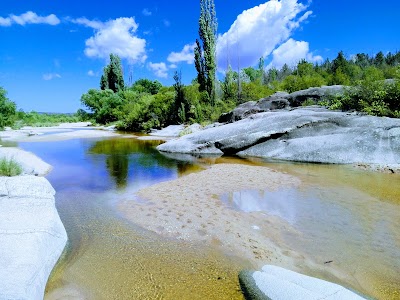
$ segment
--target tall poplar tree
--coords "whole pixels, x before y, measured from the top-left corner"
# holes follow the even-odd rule
[[[195,58],[195,66],[198,74],[197,78],[200,85],[199,88],[200,91],[206,91],[209,97],[210,103],[214,106],[215,98],[215,85],[216,63],[216,44],[217,22],[214,1],[212,0],[200,0],[199,36],[202,43],[196,38],[196,46],[194,50]]]
[[[114,90],[112,91],[117,92],[124,89],[124,85],[123,72],[120,58],[119,56],[114,54],[110,54],[110,63],[105,67],[103,71],[103,75],[101,77],[100,83],[100,87],[102,90],[109,89]]]

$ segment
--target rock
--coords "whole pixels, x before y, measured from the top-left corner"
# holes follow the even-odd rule
[[[194,123],[189,126],[185,127],[179,134],[179,136],[181,136],[189,134],[196,132],[197,132],[203,129],[203,128],[200,124],[196,123]]]
[[[278,109],[282,109],[288,107],[290,104],[288,100],[288,98],[289,94],[285,92],[276,92],[276,93],[268,97],[261,99],[257,102],[257,106],[263,111],[273,110]]]
[[[365,300],[365,298],[339,285],[319,279],[294,272],[286,269],[271,265],[265,265],[261,271],[252,272],[250,271],[241,271],[239,275],[239,282],[247,300],[315,300],[319,299],[334,300]]]
[[[182,125],[171,125],[167,127],[160,130],[154,130],[149,134],[153,136],[168,137],[179,137],[180,133],[184,128],[184,127],[183,123]]]
[[[289,110],[278,110],[255,114],[236,122],[204,130],[169,141],[157,147],[159,151],[192,154],[235,154],[243,156],[253,156],[294,161],[328,163],[349,164],[366,163],[364,164],[396,165],[400,164],[400,119],[381,117],[366,116],[329,110],[321,107],[302,107]]]
[[[219,122],[223,123],[230,122],[234,122],[242,119],[250,115],[260,112],[265,111],[261,109],[255,101],[250,101],[240,105],[230,112],[221,115],[218,121]]]
[[[343,94],[344,90],[344,86],[338,85],[330,86],[315,87],[299,91],[289,94],[285,92],[277,92],[270,96],[263,98],[256,102],[255,101],[251,101],[241,104],[230,112],[222,114],[219,119],[219,122],[224,123],[228,123],[238,121],[257,113],[281,109],[286,109],[301,106],[304,101],[311,99],[318,103],[320,102],[330,95],[334,95]]]
[[[322,100],[331,95],[338,95],[343,94],[345,88],[341,85],[334,85],[331,86],[314,87],[299,91],[294,92],[288,95],[287,97],[292,107],[296,107],[302,105],[302,103],[308,99],[312,99],[316,101],[316,104]]]
[[[0,150],[0,158],[14,159],[18,163],[20,164],[23,169],[23,174],[29,174],[42,176],[47,174],[51,169],[52,167],[48,164],[33,154],[29,152],[22,150],[18,148],[10,147],[2,147]]]
[[[43,299],[45,288],[49,275],[60,256],[66,244],[67,236],[56,209],[54,197],[55,191],[45,178],[33,176],[18,176],[16,177],[0,177],[0,295],[0,299],[27,299],[32,300]]]

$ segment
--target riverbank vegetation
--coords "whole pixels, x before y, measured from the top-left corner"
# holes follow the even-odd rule
[[[115,88],[111,89],[100,83],[101,89],[92,89],[82,96],[81,100],[97,123],[116,122],[118,129],[132,131],[147,131],[151,128],[159,128],[172,124],[196,122],[202,124],[216,121],[221,113],[229,111],[240,104],[249,101],[255,101],[268,96],[277,91],[293,92],[311,87],[316,87],[324,85],[343,85],[347,86],[343,95],[331,98],[323,104],[333,109],[354,110],[378,116],[400,117],[400,52],[385,55],[381,52],[372,57],[366,54],[359,54],[347,59],[341,51],[333,61],[327,60],[320,64],[312,64],[302,59],[294,68],[286,65],[279,69],[271,68],[266,70],[262,58],[257,68],[252,67],[244,68],[238,73],[229,68],[221,79],[210,85],[215,88],[204,89],[199,82],[204,76],[200,75],[187,85],[182,84],[182,75],[179,71],[175,73],[173,86],[164,86],[159,82],[146,79],[139,79],[129,87],[124,85],[122,75],[121,64],[115,64],[116,55],[110,57],[110,64],[106,67],[102,80],[107,76],[106,72],[116,65],[120,68],[114,80],[118,80],[120,84],[108,83]]]
[[[0,158],[0,176],[8,176],[8,177],[20,175],[22,172],[22,168],[15,160],[11,159],[4,158]]]

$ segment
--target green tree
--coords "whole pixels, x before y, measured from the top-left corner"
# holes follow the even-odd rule
[[[111,89],[113,92],[117,92],[124,89],[124,85],[123,72],[122,68],[121,61],[118,55],[112,54],[110,54],[110,63],[105,67],[103,71],[103,75],[101,76],[100,85],[101,90]]]
[[[11,101],[6,97],[7,93],[6,90],[1,87],[0,88],[0,129],[4,129],[5,126],[9,126],[13,124],[16,113],[16,107],[15,103]]]
[[[118,93],[114,93],[111,89],[101,90],[91,89],[87,93],[82,95],[81,99],[81,103],[91,110],[95,119],[97,123],[105,124],[111,122],[116,121],[118,113],[123,103],[123,100]]]
[[[235,78],[235,74],[232,69],[230,65],[229,65],[228,69],[225,75],[224,81],[222,82],[221,86],[223,93],[223,99],[226,100],[232,100],[234,99],[236,94],[237,94],[237,84]]]
[[[152,81],[148,79],[139,79],[132,85],[131,89],[135,90],[139,92],[144,92],[154,95],[158,93],[162,86],[162,85],[158,80]]]
[[[198,75],[199,91],[206,91],[209,97],[211,104],[214,105],[215,101],[215,90],[216,58],[216,44],[217,22],[214,1],[212,0],[200,0],[199,36],[202,43],[196,38],[196,46],[194,50],[195,58],[195,65]]]
[[[178,122],[183,123],[185,122],[187,118],[187,114],[189,110],[188,106],[187,101],[185,101],[184,89],[184,85],[182,84],[181,77],[181,72],[175,71],[175,73],[173,77],[175,82],[174,84],[175,94],[175,112],[176,118]]]

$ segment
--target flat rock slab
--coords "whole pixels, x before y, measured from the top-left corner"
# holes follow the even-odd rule
[[[203,154],[236,155],[293,161],[344,164],[360,164],[391,165],[395,167],[400,164],[400,119],[377,117],[328,110],[321,107],[303,107],[290,110],[279,110],[254,114],[242,120],[220,126],[199,131],[165,143],[158,146],[157,149],[163,152],[192,154],[196,155]]]
[[[56,192],[45,178],[27,175],[15,177],[0,177],[0,299],[27,299],[32,300],[43,299],[45,288],[49,275],[60,256],[66,244],[67,234],[56,209],[54,196]]]
[[[322,299],[327,300],[364,300],[367,299],[339,285],[319,279],[301,274],[279,267],[271,265],[265,265],[261,271],[252,272],[248,271],[242,271],[239,276],[239,281],[247,299],[256,300],[318,300]]]

